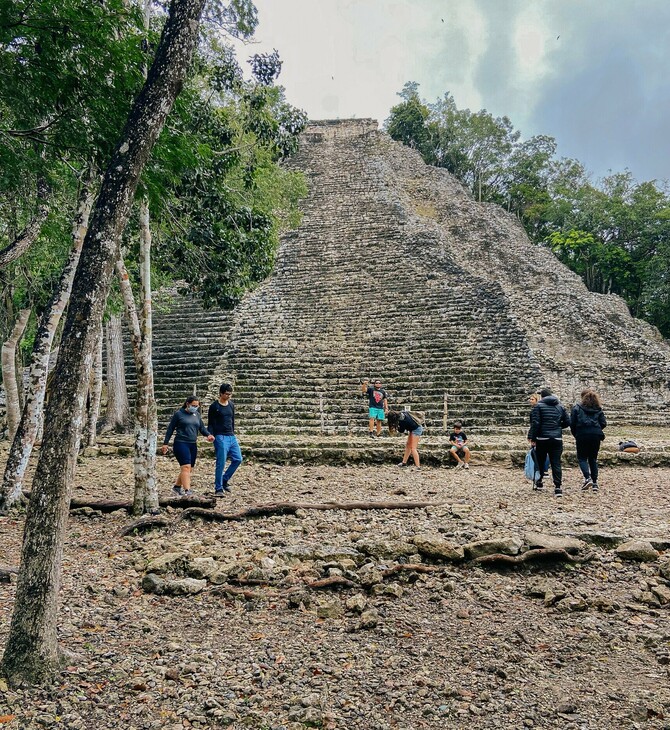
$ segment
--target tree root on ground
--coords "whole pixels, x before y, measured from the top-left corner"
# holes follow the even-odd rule
[[[556,561],[560,562],[581,563],[590,560],[592,556],[589,554],[579,557],[572,556],[563,549],[549,548],[538,548],[529,550],[519,555],[513,556],[498,553],[479,557],[471,561],[472,564],[488,566],[515,566],[532,562]]]
[[[198,517],[212,521],[241,521],[249,518],[280,515],[293,515],[299,510],[385,510],[408,509],[419,509],[431,506],[442,506],[443,502],[425,501],[418,502],[404,501],[398,502],[350,502],[302,503],[271,503],[252,506],[237,512],[228,513],[201,509],[197,507],[186,509],[179,518],[178,522],[184,519]]]
[[[70,500],[70,510],[82,508],[90,508],[105,513],[109,513],[120,510],[132,511],[133,505],[133,501],[106,500],[94,501],[74,498]],[[196,508],[202,509],[207,508],[212,509],[217,501],[213,498],[194,495],[189,497],[172,497],[159,500],[159,506],[163,508],[169,507],[181,509]],[[23,494],[26,499],[30,499],[30,492],[24,492]]]

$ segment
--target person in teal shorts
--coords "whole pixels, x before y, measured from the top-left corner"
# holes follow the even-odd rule
[[[371,387],[368,380],[364,380],[361,385],[361,392],[368,397],[369,434],[372,438],[381,436],[382,426],[388,412],[388,401],[386,392],[382,387],[382,380],[376,379]]]

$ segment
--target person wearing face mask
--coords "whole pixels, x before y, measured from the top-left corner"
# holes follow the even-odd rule
[[[173,452],[180,465],[180,471],[172,491],[179,496],[191,496],[191,474],[196,462],[197,454],[197,438],[198,432],[207,437],[208,442],[214,442],[214,437],[206,428],[199,413],[199,399],[195,396],[189,396],[182,407],[174,413],[167,429],[161,452],[167,454],[168,445],[173,433],[176,432],[173,448]]]

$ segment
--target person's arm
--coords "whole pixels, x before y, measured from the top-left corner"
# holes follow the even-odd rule
[[[178,411],[173,414],[173,415],[168,425],[163,444],[164,446],[168,445],[174,431],[176,427],[178,420]]]
[[[575,405],[572,409],[570,417],[570,430],[573,436],[575,436],[577,423],[577,406]]]
[[[206,427],[201,417],[199,417],[199,423],[198,427],[201,434],[206,437],[209,442],[213,441],[214,437]]]
[[[216,409],[215,402],[212,402],[208,408],[207,425],[210,432],[212,432],[216,415]]]
[[[602,429],[606,428],[607,424],[607,421],[603,411],[601,410],[598,417],[599,422]]]
[[[532,409],[530,419],[531,422],[530,427],[528,434],[528,439],[532,442],[536,441],[536,437],[539,432],[541,416],[540,413],[540,405],[538,404]]]
[[[178,421],[178,411],[173,414],[173,415],[169,423],[164,440],[164,442],[161,448],[161,452],[164,456],[167,452],[170,439]]]
[[[382,405],[383,403],[383,409],[386,415],[388,412],[388,401],[386,397],[383,400]]]
[[[232,427],[233,435],[235,432],[235,408],[234,403],[230,402],[230,403],[232,411]]]
[[[369,381],[367,380],[363,380],[361,384],[361,391],[363,395],[367,394],[368,385]]]

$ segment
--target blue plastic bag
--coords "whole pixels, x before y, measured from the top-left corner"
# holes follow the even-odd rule
[[[526,479],[535,483],[541,480],[542,475],[538,466],[535,449],[533,446],[528,452],[525,459],[525,464],[524,471]]]

